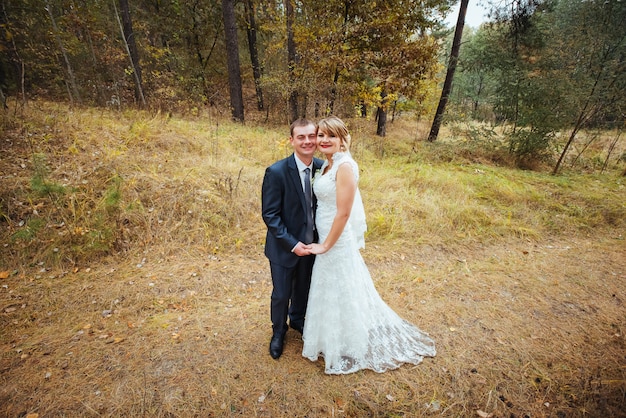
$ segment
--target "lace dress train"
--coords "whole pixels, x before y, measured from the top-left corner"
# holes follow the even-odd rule
[[[369,369],[379,372],[397,368],[404,363],[420,364],[425,356],[435,356],[436,352],[434,342],[426,333],[397,315],[379,296],[359,250],[363,245],[363,234],[365,230],[365,218],[360,195],[357,190],[350,219],[337,243],[326,253],[317,256],[314,264],[303,336],[303,356],[313,361],[323,356],[326,374],[347,374],[363,369]],[[317,197],[316,225],[322,242],[329,233],[336,211],[336,189],[335,184],[337,168],[344,163],[350,164],[358,182],[358,166],[348,153],[338,153],[334,155],[333,166],[325,175],[316,175],[313,187]]]

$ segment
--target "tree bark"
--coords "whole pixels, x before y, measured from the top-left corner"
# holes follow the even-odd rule
[[[623,132],[619,131],[614,139],[609,146],[608,152],[604,162],[601,170],[601,174],[603,174],[608,165],[609,161],[610,158],[615,148],[622,133]]]
[[[3,110],[7,109],[8,107],[6,104],[6,97],[0,85],[0,104]]]
[[[142,78],[141,69],[138,51],[135,40],[129,6],[128,0],[119,0],[120,11],[122,15],[122,21],[121,23],[116,9],[115,11],[123,37],[126,50],[129,57],[135,82],[135,99],[142,107],[146,107],[146,102],[142,84]]]
[[[247,30],[248,44],[250,56],[257,99],[257,109],[260,111],[264,110],[263,94],[261,86],[261,82],[262,70],[259,62],[257,44],[257,28],[254,5],[254,0],[246,0],[246,8],[248,20],[247,25]]]
[[[199,68],[199,76],[202,83],[203,92],[207,102],[212,106],[214,102],[213,98],[216,93],[210,88],[207,78],[205,74],[207,66],[211,59],[216,48],[217,42],[221,34],[221,28],[215,31],[215,35],[213,37],[213,41],[205,57],[203,54],[205,48],[201,41],[201,33],[203,33],[203,28],[199,27],[201,26],[200,19],[196,19],[195,15],[199,13],[197,9],[201,6],[197,3],[194,3],[191,8],[191,11],[193,15],[192,33],[189,40],[190,50],[196,57]],[[155,5],[158,11],[158,5]]]
[[[222,0],[222,9],[225,35],[227,54],[227,59],[228,75],[230,95],[230,103],[233,121],[244,122],[244,110],[239,55],[237,29],[236,19],[234,9],[234,4],[235,0]]]
[[[334,74],[329,103],[327,111],[328,114],[334,114],[334,106],[336,98],[337,92],[337,86],[340,74],[340,69],[339,65],[336,65]],[[347,28],[348,20],[350,16],[350,11],[351,1],[344,1],[343,24],[343,32],[342,43],[345,44],[347,35]]]
[[[367,117],[367,106],[364,101],[365,100],[361,100],[359,104],[360,115],[362,119]]]
[[[385,91],[381,91],[381,104],[378,108],[377,113],[377,128],[376,135],[383,137],[387,136],[386,135],[387,112],[386,108],[387,102],[387,98],[386,100],[387,95]]]
[[[24,84],[24,62],[20,55],[15,42],[15,37],[11,36],[9,40],[5,38],[6,42],[10,41],[10,48],[7,46],[9,56],[9,60],[11,63],[13,68],[16,85],[19,85],[22,99],[22,104],[26,103],[26,98]],[[7,14],[5,2],[2,2],[2,12],[0,16],[0,25],[6,28],[10,27],[9,22],[9,18]],[[3,101],[6,105],[6,96]],[[5,84],[3,79],[3,85],[8,85],[8,83]]]
[[[52,24],[54,37],[60,50],[64,60],[67,73],[67,77],[66,80],[69,85],[68,88],[68,93],[70,97],[70,101],[73,103],[75,99],[79,104],[81,101],[80,96],[71,64],[70,64],[67,52],[63,45],[63,44],[59,35],[59,30],[56,23],[49,0],[46,0],[46,9],[49,15]]]
[[[104,85],[101,66],[99,63],[93,43],[91,32],[87,26],[84,27],[85,36],[90,52],[94,75],[97,81],[94,86],[96,90],[96,100],[99,105],[102,105],[106,103],[106,98],[102,90],[102,86]]]
[[[333,114],[334,112],[334,106],[336,98],[337,87],[337,83],[339,78],[339,70],[338,65],[335,69],[332,86],[330,94],[330,99],[327,112],[329,114]]]
[[[290,123],[296,120],[299,116],[298,105],[298,91],[295,85],[296,83],[296,77],[295,73],[297,61],[297,54],[293,28],[294,18],[294,12],[292,0],[285,0],[286,19],[287,39],[287,48],[288,62],[289,78],[291,86],[291,90],[289,99],[290,117]]]
[[[457,65],[465,18],[469,0],[461,0],[460,8],[454,36],[452,48],[443,88],[431,129],[428,137],[428,141],[432,142],[436,140],[442,123],[443,117],[452,86],[455,71]]]

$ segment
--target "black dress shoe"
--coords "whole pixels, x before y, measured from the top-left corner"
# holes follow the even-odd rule
[[[303,325],[299,324],[291,324],[290,322],[290,327],[302,335],[303,333]]]
[[[284,342],[284,335],[274,334],[271,339],[269,347],[269,351],[270,355],[273,359],[278,359],[282,355]]]

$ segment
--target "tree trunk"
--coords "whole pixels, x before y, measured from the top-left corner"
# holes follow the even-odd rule
[[[65,64],[65,68],[67,72],[67,76],[66,81],[68,85],[68,93],[70,97],[70,101],[73,103],[75,99],[79,103],[81,101],[74,74],[66,51],[59,35],[59,31],[52,10],[49,0],[46,0],[46,9],[49,15],[52,24],[54,37],[60,50],[64,60]]]
[[[428,141],[432,142],[436,140],[441,126],[446,105],[450,94],[459,54],[466,13],[469,0],[461,0],[459,14],[455,30],[449,63],[442,92],[430,132],[428,137]]]
[[[9,60],[11,63],[14,71],[13,76],[15,77],[16,85],[19,85],[22,99],[22,104],[25,104],[26,100],[24,81],[25,80],[24,69],[25,65],[20,55],[15,42],[15,37],[12,36],[8,41],[10,40],[11,49],[9,53]],[[9,22],[9,18],[7,14],[5,2],[2,2],[2,12],[0,16],[0,27],[4,27],[6,28],[10,27]],[[8,85],[8,83],[4,83],[3,79],[3,85]]]
[[[301,115],[299,116],[302,118],[306,118],[307,114],[306,116],[308,105],[308,93],[305,92],[302,99],[302,106],[300,110]]]
[[[363,100],[362,99],[359,105],[360,113],[361,118],[366,118],[367,116],[367,106]]]
[[[480,104],[479,99],[482,93],[483,89],[483,83],[484,81],[483,76],[480,76],[478,90],[476,93],[475,99],[473,101],[473,112],[474,118],[476,118],[478,113],[479,106]]]
[[[604,162],[601,170],[601,174],[603,174],[608,165],[611,156],[615,148],[622,133],[623,132],[619,131],[616,136],[614,140],[611,143],[608,150],[606,158]]]
[[[0,87],[0,104],[3,110],[7,109],[8,107],[6,103],[6,97],[3,92],[1,86]]]
[[[230,102],[233,121],[244,122],[244,112],[241,75],[240,70],[237,30],[236,19],[234,9],[234,4],[235,0],[222,0],[222,9],[226,44],[227,54],[227,61],[230,96]]]
[[[291,91],[289,99],[290,117],[290,123],[296,120],[299,114],[298,109],[298,92],[295,85],[296,80],[295,71],[297,60],[296,44],[295,44],[293,27],[294,19],[294,13],[292,0],[285,0],[287,39],[287,50],[288,58],[289,78],[291,86]]]
[[[193,22],[191,40],[188,42],[195,48],[190,50],[196,57],[200,69],[199,71],[199,75],[202,85],[203,92],[207,102],[211,105],[214,105],[213,97],[216,93],[210,88],[205,75],[206,67],[210,61],[214,51],[215,51],[218,39],[220,35],[219,30],[216,30],[211,47],[210,47],[206,56],[203,56],[204,47],[201,43],[199,23],[198,19],[194,18]],[[193,13],[197,13],[195,5],[192,9]],[[167,45],[164,41],[163,46]]]
[[[329,105],[327,109],[327,114],[334,114],[334,106],[336,98],[337,92],[337,84],[339,79],[340,73],[340,67],[337,65],[334,72],[332,88],[330,94]],[[351,1],[344,1],[343,26],[342,24],[343,31],[342,44],[346,44],[347,30],[347,26],[350,15],[350,11]]]
[[[339,68],[335,66],[335,71],[333,79],[333,82],[330,94],[330,99],[328,109],[328,114],[333,114],[334,110],[334,106],[336,98],[337,84],[339,77]]]
[[[96,55],[96,52],[94,48],[91,32],[88,27],[84,28],[85,35],[90,52],[94,75],[97,81],[94,86],[96,90],[96,100],[99,105],[102,105],[106,103],[106,98],[102,88],[104,84],[101,66]]]
[[[118,21],[123,37],[126,50],[129,57],[135,82],[135,100],[143,107],[147,106],[142,85],[142,77],[140,63],[133,30],[128,0],[119,0],[120,11],[122,15],[122,22],[120,22],[117,10],[115,10]]]
[[[255,16],[254,0],[246,0],[246,9],[248,18],[247,27],[247,32],[249,51],[250,55],[257,100],[257,107],[260,112],[264,109],[263,95],[261,85],[262,70],[259,62],[256,36],[257,32],[257,28]]]
[[[382,91],[381,94],[381,104],[378,108],[377,113],[377,128],[376,135],[383,137],[387,136],[386,135],[386,130],[387,114],[386,105],[387,101],[386,96],[386,92]]]
[[[595,75],[594,83],[581,110],[568,140],[552,172],[553,175],[558,174],[561,165],[570,147],[573,143],[578,132],[600,109],[600,107],[592,105],[592,100],[595,96],[596,89],[597,89],[603,74],[604,68],[603,68]],[[609,84],[612,85],[615,79]]]

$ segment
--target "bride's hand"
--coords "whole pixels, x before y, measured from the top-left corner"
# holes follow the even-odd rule
[[[313,243],[308,246],[311,254],[322,254],[326,252],[327,252],[327,250],[325,246],[321,244]]]

